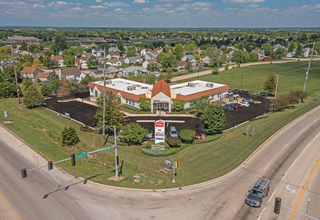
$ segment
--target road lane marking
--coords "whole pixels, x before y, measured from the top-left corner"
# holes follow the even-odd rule
[[[0,191],[0,194],[10,207],[19,219],[21,220],[21,218],[20,217],[10,204],[6,199]]]
[[[290,193],[296,193],[295,189],[293,188],[294,189],[290,189],[290,185],[288,184],[287,184],[286,188],[289,192],[290,190]]]
[[[298,133],[301,134],[303,132],[304,132],[305,129],[304,129]]]
[[[284,149],[290,144],[288,143],[282,148]]]
[[[264,170],[266,170],[271,163],[269,163],[265,168]]]
[[[305,151],[313,142],[320,134],[320,131],[304,149],[299,155],[289,168],[285,174],[280,180],[280,181],[267,202],[264,208],[258,217],[257,220],[261,220],[260,219],[264,212],[267,206],[271,200],[274,196],[274,195],[282,182],[289,172],[300,157]]]
[[[318,121],[320,119],[316,119],[314,122],[314,123]]]
[[[296,212],[295,212],[298,208],[301,202],[302,198],[304,194],[307,189],[308,185],[310,182],[314,174],[320,163],[320,156],[319,158],[311,171],[299,195],[293,208],[294,212],[293,210],[290,215],[289,220],[292,220],[294,217]]]

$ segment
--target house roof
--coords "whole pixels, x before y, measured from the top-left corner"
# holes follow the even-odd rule
[[[104,64],[102,64],[98,66],[98,69],[102,69],[103,71],[104,67]],[[107,69],[108,68],[113,66],[109,64],[105,64],[105,68]]]
[[[181,99],[183,101],[187,101],[192,100],[198,98],[200,98],[202,96],[206,96],[212,94],[217,93],[228,90],[231,88],[227,85],[224,86],[220,87],[196,93],[191,94],[189,95],[185,95],[177,94],[176,98],[179,99]]]
[[[140,60],[142,59],[138,56],[134,57],[128,57],[126,58],[130,60],[131,61],[135,61]]]
[[[80,62],[80,60],[87,61],[88,59],[88,57],[79,57],[81,58],[76,58],[75,61],[76,64],[79,64]]]
[[[152,59],[156,58],[155,57],[153,54],[148,52],[148,53],[145,54],[147,55]]]
[[[170,86],[169,84],[162,80],[159,81],[153,85],[152,96],[150,97],[153,97],[160,93],[161,92],[168,96],[169,97],[171,97]]]
[[[144,61],[149,63],[147,64],[156,64],[160,67],[162,67],[162,65],[155,60],[153,59],[148,60]]]
[[[54,60],[63,60],[63,57],[61,56],[52,56],[51,59]]]
[[[190,59],[194,59],[196,58],[192,55],[184,55],[190,60]]]
[[[157,47],[153,50],[162,50],[162,48],[161,47]]]
[[[178,66],[184,66],[188,63],[186,61],[179,61]]]
[[[92,54],[90,53],[84,53],[85,56],[88,57],[92,56]]]
[[[70,75],[80,75],[81,73],[80,69],[61,69],[61,74],[65,76]]]
[[[111,52],[110,55],[120,55],[119,52],[115,51],[116,52]]]
[[[47,78],[48,77],[50,73],[43,72],[39,72],[41,73],[38,73],[37,77],[42,77],[43,79],[43,77]]]
[[[106,63],[111,62],[109,63],[114,63],[121,62],[121,59],[112,59],[108,61],[106,61]]]
[[[24,73],[34,73],[36,69],[40,69],[38,70],[42,71],[40,68],[36,67],[23,67],[23,69],[19,72]]]

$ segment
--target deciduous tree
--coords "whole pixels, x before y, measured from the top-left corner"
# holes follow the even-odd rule
[[[177,112],[177,111],[179,112],[183,110],[184,108],[184,102],[180,99],[174,99],[173,102],[171,109],[171,111]]]
[[[226,116],[222,107],[217,105],[210,105],[206,107],[202,115],[201,116],[201,120],[204,128],[205,128],[210,132],[216,133],[221,132],[222,129],[224,129],[226,121]]]
[[[42,69],[43,67],[43,65],[40,60],[34,60],[33,65],[31,66],[36,67],[37,67]]]
[[[57,96],[63,97],[68,96],[70,94],[69,83],[67,79],[65,78],[64,77],[61,81],[61,85],[59,89],[57,94],[59,95]]]
[[[29,88],[25,90],[23,99],[23,103],[29,108],[37,107],[38,106],[44,102],[44,98],[37,89],[34,85],[32,85],[28,87]]]
[[[269,92],[269,93],[273,93],[275,90],[277,81],[276,78],[277,74],[276,72],[272,72],[268,74],[267,79],[264,83],[263,88]]]
[[[140,97],[139,102],[140,100],[140,106],[139,104],[140,108],[139,111],[142,112],[150,112],[151,110],[151,100],[147,98]]]
[[[130,121],[129,125],[125,126],[122,127],[120,132],[119,133],[119,137],[120,141],[127,143],[129,145],[136,144],[140,144],[143,139],[148,133],[149,132],[148,129],[141,127],[141,125],[137,123],[131,122]]]
[[[77,143],[81,141],[80,140],[77,133],[76,133],[75,129],[70,126],[69,128],[65,127],[64,126],[64,130],[63,130],[61,135],[62,145],[64,146],[66,146],[64,145],[69,146],[77,144]]]

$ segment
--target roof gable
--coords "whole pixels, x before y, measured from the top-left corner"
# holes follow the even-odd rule
[[[169,97],[171,97],[170,86],[169,84],[162,80],[159,81],[153,85],[152,96],[153,97],[161,92],[168,96]]]

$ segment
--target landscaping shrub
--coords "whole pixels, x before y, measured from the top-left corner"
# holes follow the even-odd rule
[[[179,138],[184,141],[188,143],[192,143],[195,136],[195,132],[193,130],[189,129],[182,129],[179,133]]]
[[[123,106],[127,108],[135,111],[140,110],[138,108],[127,104],[122,104]]]
[[[87,126],[81,126],[80,129],[80,131],[85,132],[93,132],[95,131]]]
[[[169,147],[180,147],[181,143],[182,143],[181,140],[175,137],[168,137],[167,139],[167,143],[171,146]]]
[[[62,132],[61,137],[62,141],[62,145],[66,145],[69,146],[77,144],[80,140],[74,128],[70,127],[69,128],[65,127],[64,126],[64,130]]]

